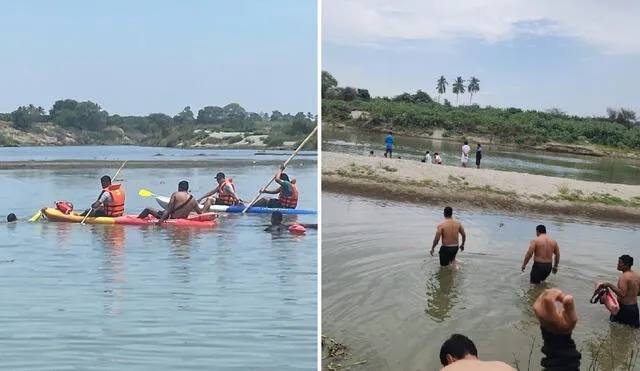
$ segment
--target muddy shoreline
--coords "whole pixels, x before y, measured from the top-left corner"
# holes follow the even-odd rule
[[[614,221],[624,219],[625,223],[640,224],[640,186],[591,182],[570,179],[484,169],[463,168],[454,166],[428,165],[416,161],[370,157],[330,152],[323,152],[322,157],[322,192],[329,192],[443,207],[447,205],[493,211],[503,211],[512,213],[556,216],[585,217],[593,220]]]
[[[261,166],[265,165],[276,166],[282,164],[283,160],[270,159],[266,159],[264,155],[259,160],[241,159],[192,160],[137,160],[127,161],[126,168],[207,168],[219,166]],[[96,168],[100,167],[109,168],[118,168],[123,164],[123,160],[35,160],[31,161],[16,161],[0,162],[0,170],[33,169],[49,169]],[[318,160],[307,158],[296,158],[290,162],[290,165],[294,165],[310,163],[316,164]]]

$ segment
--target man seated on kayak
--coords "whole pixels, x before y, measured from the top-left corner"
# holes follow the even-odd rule
[[[282,223],[283,215],[281,212],[277,211],[271,214],[271,224],[263,231],[270,232],[282,232],[287,230],[291,226]],[[317,229],[317,224],[305,224],[299,223],[297,224],[309,229]]]
[[[283,172],[284,166],[281,165],[274,179],[280,186],[276,189],[272,190],[261,189],[260,192],[270,194],[279,194],[278,200],[267,197],[262,198],[256,202],[253,206],[258,206],[270,208],[280,208],[295,209],[297,206],[299,194],[296,185],[296,179],[290,181],[288,175]]]
[[[237,195],[235,191],[235,186],[230,178],[226,178],[224,173],[220,172],[216,176],[216,181],[218,182],[218,186],[201,197],[198,201],[198,203],[206,200],[203,206],[203,212],[208,212],[211,205],[225,205],[229,206],[238,205],[242,205],[242,202]],[[218,194],[217,198],[211,196],[217,193]]]
[[[7,217],[7,222],[10,223],[17,222],[17,218],[15,214],[14,213],[10,213]]]
[[[124,215],[125,205],[125,192],[120,184],[112,184],[110,176],[106,175],[101,178],[102,190],[98,199],[98,200],[91,205],[91,209],[86,210],[79,216],[85,216],[90,212],[89,217],[118,217]]]
[[[202,214],[198,204],[194,197],[188,192],[189,188],[189,183],[184,180],[178,183],[178,191],[173,193],[165,210],[158,210],[151,208],[145,208],[137,217],[143,219],[151,215],[159,219],[156,224],[159,225],[168,219],[187,219],[192,211],[198,214]]]

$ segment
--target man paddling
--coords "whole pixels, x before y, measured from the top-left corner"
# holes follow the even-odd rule
[[[438,224],[432,247],[430,251],[431,256],[433,256],[434,251],[441,238],[442,240],[442,245],[439,251],[440,266],[447,266],[452,265],[454,270],[458,270],[458,266],[455,260],[458,250],[463,251],[466,240],[466,233],[461,223],[453,218],[453,211],[451,207],[448,206],[444,208],[444,214],[445,220]],[[459,233],[462,237],[462,243],[458,246],[459,241],[458,238]]]
[[[546,228],[543,224],[536,227],[536,238],[532,240],[526,253],[521,269],[524,272],[529,261],[533,256],[534,260],[530,275],[530,282],[533,284],[538,284],[545,280],[551,273],[556,274],[560,258],[560,253],[557,241],[546,234]]]
[[[91,205],[91,209],[86,210],[79,216],[86,216],[90,211],[89,217],[118,217],[123,215],[125,210],[125,193],[124,188],[121,187],[121,184],[112,184],[111,176],[105,175],[101,179],[102,190],[97,200]]]
[[[186,219],[192,211],[202,215],[202,212],[199,207],[198,203],[193,196],[188,192],[189,188],[189,183],[185,180],[178,182],[178,191],[173,193],[165,210],[158,210],[151,208],[145,208],[137,217],[143,219],[151,215],[159,219],[156,224],[159,225],[168,219]]]
[[[297,206],[299,196],[296,184],[296,180],[290,180],[287,174],[283,172],[285,166],[281,165],[275,176],[275,181],[281,186],[276,189],[272,190],[261,189],[260,192],[270,194],[279,194],[278,200],[267,197],[262,198],[255,202],[253,206],[259,206],[271,208],[280,208],[295,209]]]
[[[269,232],[282,232],[287,230],[291,226],[282,223],[283,215],[281,212],[277,211],[271,214],[271,224],[267,227],[266,227],[264,231]],[[305,224],[299,223],[297,224],[309,229],[317,229],[317,224]]]
[[[204,212],[208,212],[211,205],[225,205],[229,206],[236,205],[241,205],[242,203],[235,191],[235,186],[230,178],[226,178],[225,174],[221,172],[216,174],[216,179],[218,186],[212,190],[204,194],[198,201],[199,203],[206,199],[203,209]],[[215,193],[219,197],[212,197]]]
[[[623,273],[618,280],[617,285],[610,283],[603,283],[597,289],[608,288],[616,294],[620,309],[618,313],[610,316],[610,321],[628,325],[636,328],[640,327],[640,313],[637,302],[637,297],[640,296],[640,274],[632,270],[633,262],[634,258],[626,254],[619,257],[617,269]]]

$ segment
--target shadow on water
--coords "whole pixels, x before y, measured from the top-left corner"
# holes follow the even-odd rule
[[[450,317],[450,310],[459,302],[458,297],[459,293],[456,286],[456,281],[462,279],[460,276],[462,272],[454,272],[450,267],[438,267],[427,281],[426,289],[427,303],[427,308],[424,312],[436,322],[441,322]]]

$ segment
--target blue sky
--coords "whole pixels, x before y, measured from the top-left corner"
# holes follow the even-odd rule
[[[197,0],[179,1],[157,0],[63,0],[53,1],[22,0],[3,2],[0,18],[0,33],[2,37],[0,72],[0,112],[11,112],[20,105],[32,104],[50,108],[55,100],[67,98],[95,101],[109,112],[123,115],[161,112],[173,115],[190,105],[194,112],[206,105],[224,105],[235,102],[252,111],[317,112],[317,6],[315,1],[302,0]]]
[[[380,0],[323,0],[323,23],[322,66],[332,73],[341,86],[368,88],[373,96],[390,96],[421,89],[436,97],[436,80],[443,74],[451,84],[457,75],[466,79],[473,76],[480,79],[480,93],[472,99],[481,105],[510,106],[532,109],[558,108],[570,113],[585,115],[605,115],[607,107],[633,109],[640,115],[640,100],[636,91],[640,83],[640,75],[636,72],[640,62],[640,39],[633,36],[640,34],[640,2],[621,0],[600,1],[595,0],[458,0],[450,2],[426,0],[398,0],[392,3]],[[446,98],[455,104],[456,100],[449,87]],[[470,95],[466,94],[459,101],[468,104]]]

